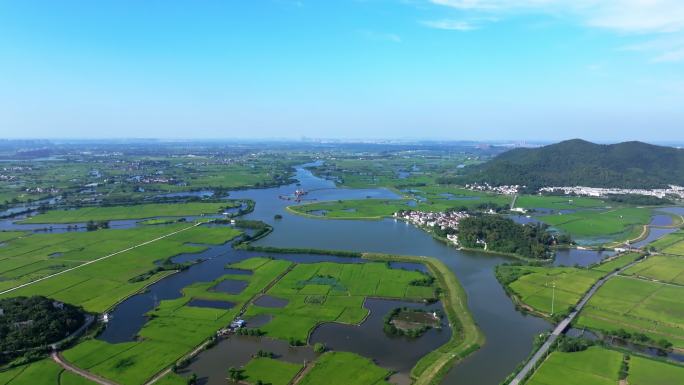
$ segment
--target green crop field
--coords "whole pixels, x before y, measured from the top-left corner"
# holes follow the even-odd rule
[[[378,367],[371,361],[355,354],[342,352],[329,352],[320,357],[315,363],[313,368],[299,383],[299,385],[387,385],[386,378],[391,374],[388,370]]]
[[[182,253],[200,252],[206,247],[185,244],[190,242],[213,244],[221,244],[240,234],[238,230],[226,227],[210,227],[200,226],[190,228],[191,223],[167,226],[152,226],[123,230],[102,230],[91,232],[76,232],[60,234],[34,234],[9,241],[0,249],[0,290],[5,290],[73,267],[84,266],[3,295],[4,297],[24,295],[44,295],[69,303],[82,306],[88,311],[101,312],[147,285],[152,281],[170,273],[166,271],[156,273],[147,279],[136,281],[132,279],[148,272],[155,267],[154,262]],[[187,230],[93,263],[88,265],[82,264],[183,229]]]
[[[684,256],[684,240],[674,243],[667,247],[662,250],[663,253],[668,254],[680,256]]]
[[[684,304],[681,299],[684,298],[684,287],[626,277],[618,276],[607,281],[591,299],[581,313],[577,321],[577,325],[603,331],[613,331],[621,328],[631,332],[639,332],[647,335],[656,341],[663,339],[667,340],[679,348],[684,347]]]
[[[629,368],[627,380],[629,385],[684,385],[684,366],[654,360],[636,356],[632,356],[629,362]]]
[[[571,267],[556,267],[500,266],[497,273],[507,275],[518,278],[509,283],[508,287],[512,290],[521,302],[537,311],[547,314],[551,314],[552,301],[554,294],[553,287],[555,283],[555,292],[554,309],[555,313],[565,313],[569,307],[574,306],[588,289],[604,274],[596,271]]]
[[[11,240],[28,234],[28,233],[17,231],[0,231],[0,242],[3,242]]]
[[[618,256],[614,258],[611,258],[606,261],[596,265],[592,266],[591,269],[596,271],[600,271],[604,273],[609,273],[614,271],[625,266],[634,261],[642,257],[641,253],[627,253]]]
[[[671,233],[649,244],[649,246],[661,252],[665,249],[672,246],[684,241],[684,231],[676,231],[678,232]]]
[[[63,370],[60,375],[59,380],[56,385],[95,385],[98,384],[85,378],[81,376],[66,370]],[[184,381],[176,385],[184,385],[187,383]],[[161,384],[161,382],[157,382],[156,384]]]
[[[584,351],[568,353],[555,351],[547,358],[526,383],[526,385],[614,385],[618,383],[620,368],[625,357],[622,352],[595,346]],[[627,359],[627,372],[626,383],[630,385],[684,385],[684,366],[633,355]]]
[[[0,372],[0,385],[60,385],[60,374],[63,369],[50,359],[44,359],[30,364],[20,366],[4,371]],[[74,385],[87,384],[91,384],[86,382],[84,383],[73,383]]]
[[[656,255],[648,258],[644,261],[623,272],[624,275],[630,275],[665,282],[681,285],[684,285],[684,257],[666,256],[660,255]]]
[[[351,200],[339,201],[319,202],[293,206],[289,206],[288,209],[295,213],[315,216],[323,218],[342,219],[377,219],[391,215],[400,210],[404,210],[413,209],[407,204],[408,200],[363,199],[365,200]]]
[[[535,195],[520,195],[516,200],[515,206],[527,209],[537,209],[541,208],[555,210],[585,209],[588,208],[601,208],[609,206],[606,202],[600,199],[584,197],[545,196]]]
[[[237,204],[233,202],[212,203],[190,202],[192,203],[168,204],[147,204],[128,206],[94,207],[82,208],[71,210],[53,210],[24,220],[23,223],[74,223],[92,221],[120,220],[131,219],[138,219],[154,217],[170,217],[193,216],[205,214],[217,214],[223,209],[229,207],[235,207]]]
[[[260,380],[263,384],[280,385],[287,385],[302,368],[302,365],[269,358],[262,357],[252,359],[244,367],[244,374],[247,382],[254,384]]]
[[[597,347],[592,347],[584,351],[570,353],[554,352],[547,358],[526,383],[528,385],[617,385],[619,372],[623,357],[622,353]]]
[[[415,200],[407,199],[365,199],[308,203],[302,205],[288,206],[289,210],[295,213],[315,216],[323,218],[342,219],[377,219],[389,216],[398,211],[405,210],[411,210],[431,212],[445,211],[451,209],[470,209],[480,205],[489,205],[500,206],[510,204],[511,196],[489,194],[451,187],[433,186],[416,188],[405,193],[419,200],[414,206]]]
[[[111,344],[95,339],[90,339],[64,352],[65,358],[80,367],[124,385],[140,384],[161,370],[171,365],[226,325],[238,314],[240,307],[263,289],[291,265],[289,261],[260,259],[261,264],[253,270],[253,275],[226,275],[214,281],[197,283],[183,289],[183,296],[177,299],[162,301],[159,306],[148,314],[150,318],[139,333],[141,339],[133,342]],[[240,279],[248,281],[248,286],[240,294],[234,295],[210,290],[223,279]],[[193,299],[228,301],[235,305],[229,309],[191,306],[189,302]]]
[[[416,286],[409,285],[411,281],[426,277],[421,272],[392,269],[383,263],[341,264],[323,262],[310,264],[299,264],[267,292],[268,295],[288,300],[287,306],[280,308],[269,308],[250,305],[245,314],[248,317],[266,313],[273,317],[270,322],[260,328],[269,336],[288,340],[292,338],[303,342],[307,342],[310,331],[321,322],[339,322],[353,324],[361,322],[369,311],[362,306],[365,298],[369,296],[413,300],[419,300],[435,297],[434,287]]]
[[[560,229],[576,237],[628,236],[637,231],[637,236],[643,226],[649,223],[652,210],[645,208],[621,208],[617,209],[604,211],[580,211],[568,214],[560,214],[537,217],[542,221],[550,225]]]

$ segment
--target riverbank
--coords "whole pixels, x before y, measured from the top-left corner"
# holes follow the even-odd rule
[[[365,253],[362,258],[370,260],[420,263],[426,265],[430,271],[435,277],[443,291],[440,297],[453,331],[451,340],[444,345],[425,356],[415,365],[411,372],[411,377],[415,380],[414,385],[429,385],[438,384],[455,362],[466,357],[471,353],[479,349],[485,342],[485,337],[475,322],[468,308],[466,293],[449,268],[440,261],[431,257],[402,256],[374,253]]]

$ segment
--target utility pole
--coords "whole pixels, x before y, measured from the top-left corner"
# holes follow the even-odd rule
[[[551,316],[553,316],[554,312],[555,293],[555,286],[556,288],[555,280],[552,284],[552,303]]]

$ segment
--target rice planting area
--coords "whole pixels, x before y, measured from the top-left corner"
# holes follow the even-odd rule
[[[623,274],[641,278],[680,285],[684,285],[684,256],[680,257],[675,256],[655,255],[649,257],[644,261],[626,270]]]
[[[17,296],[43,295],[68,303],[81,306],[87,311],[101,312],[155,280],[170,273],[170,270],[151,273],[147,279],[135,280],[134,278],[148,273],[155,268],[155,261],[162,261],[177,254],[201,252],[207,248],[187,243],[223,244],[241,233],[233,228],[197,226],[190,224],[167,225],[121,230],[103,230],[88,232],[73,232],[58,234],[37,233],[13,239],[6,242],[0,255],[0,292],[61,272],[58,276],[37,282],[2,295],[2,297]]]
[[[375,262],[360,264],[340,264],[324,262],[309,264],[298,264],[266,293],[271,296],[287,300],[287,305],[281,308],[263,307],[251,304],[245,313],[247,317],[265,314],[272,316],[271,322],[260,328],[269,336],[288,340],[292,338],[305,344],[312,329],[320,323],[332,321],[349,324],[360,323],[367,316],[368,310],[362,306],[366,297],[379,297],[419,301],[428,298],[435,298],[435,287],[431,285],[427,286],[415,286],[410,283],[427,277],[422,272],[391,269],[384,263]]]
[[[639,233],[644,225],[648,224],[650,220],[652,210],[647,208],[621,208],[603,211],[591,210],[579,211],[571,213],[550,215],[538,217],[538,219],[550,225],[568,233],[575,237],[585,237],[594,238],[612,236],[627,236],[635,232]]]
[[[554,309],[554,314],[565,313],[578,302],[587,290],[599,279],[603,276],[602,272],[586,269],[570,267],[555,267],[509,266],[499,266],[496,274],[508,276],[508,287],[520,302],[535,310],[548,315],[552,314],[552,302]]]
[[[622,276],[618,276],[605,283],[591,299],[580,315],[576,322],[578,326],[608,332],[623,329],[629,332],[636,332],[645,334],[655,341],[663,339],[668,341],[678,348],[684,348],[684,304],[681,300],[684,296],[684,287]]]
[[[75,223],[91,221],[103,221],[114,220],[137,219],[155,217],[168,217],[195,216],[205,214],[217,214],[223,209],[239,205],[238,203],[232,202],[211,203],[197,202],[191,202],[187,203],[177,203],[169,204],[159,203],[128,206],[88,207],[69,210],[51,210],[45,213],[31,217],[23,221],[23,223]]]
[[[325,354],[315,362],[313,369],[299,382],[299,385],[385,385],[389,384],[386,380],[391,373],[385,369],[379,367],[366,358],[351,353],[339,352],[330,352]]]
[[[90,339],[63,353],[64,357],[75,365],[124,385],[142,383],[160,371],[171,365],[231,322],[238,314],[241,308],[263,293],[290,300],[284,308],[261,307],[251,304],[245,316],[267,313],[273,316],[273,320],[259,329],[269,337],[306,342],[310,330],[321,322],[334,321],[346,323],[359,323],[368,312],[362,307],[366,296],[417,299],[434,297],[434,287],[412,287],[409,282],[426,277],[421,272],[391,269],[384,263],[346,264],[329,263],[293,264],[289,261],[265,258],[250,258],[228,266],[234,269],[252,270],[253,275],[227,274],[214,281],[195,283],[183,289],[183,296],[177,299],[162,301],[157,308],[148,313],[149,320],[140,331],[138,340],[129,342],[112,344],[96,339]],[[221,282],[228,279],[248,281],[247,287],[238,294],[229,294],[211,289]],[[279,371],[290,373],[300,370],[278,362],[264,361],[250,365],[276,367]],[[193,301],[199,300],[233,304],[228,308],[217,306],[193,306]],[[259,380],[272,381],[272,377]]]
[[[583,351],[568,353],[555,351],[548,357],[526,383],[528,385],[613,385],[617,384],[620,378],[621,367],[625,361],[626,373],[622,373],[628,385],[684,385],[684,366],[633,355],[627,357],[621,352],[595,346]]]
[[[64,357],[77,366],[124,385],[142,383],[163,369],[171,365],[212,336],[216,331],[230,323],[238,313],[241,306],[288,269],[290,262],[279,260],[259,259],[258,263],[240,264],[235,267],[253,270],[253,275],[226,275],[214,281],[193,284],[183,289],[183,296],[177,299],[162,301],[157,308],[148,313],[149,320],[139,332],[139,339],[135,341],[113,344],[96,339],[90,339],[63,353]],[[223,279],[241,279],[249,281],[247,288],[239,294],[234,295],[210,290]],[[205,300],[232,303],[231,308],[192,306],[192,300]]]
[[[620,367],[623,359],[623,354],[618,352],[596,347],[592,347],[584,351],[570,353],[554,352],[548,357],[526,383],[528,385],[617,385]]]

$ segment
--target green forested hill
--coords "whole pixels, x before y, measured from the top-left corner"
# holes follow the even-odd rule
[[[671,184],[684,185],[684,150],[668,147],[653,145],[635,141],[609,145],[596,144],[578,139],[574,139],[539,148],[516,149],[503,153],[487,163],[465,169],[465,175],[460,182],[487,182],[493,185],[525,185],[531,188],[550,186],[570,186],[577,185],[597,187],[644,188],[661,188]]]

